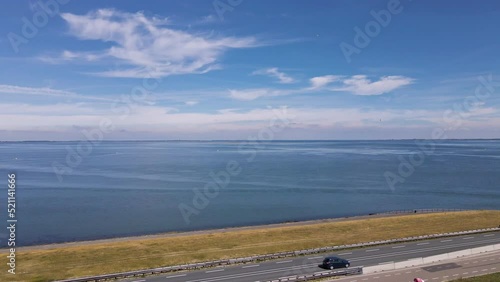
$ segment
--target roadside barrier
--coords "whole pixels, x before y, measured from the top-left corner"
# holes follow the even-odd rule
[[[500,251],[500,244],[492,245],[474,248],[458,251],[437,255],[426,257],[422,257],[394,263],[394,262],[378,265],[366,267],[363,268],[363,273],[366,274],[374,273],[392,270],[403,269],[408,267],[412,267],[429,264],[437,262],[442,261],[468,256],[484,253],[495,251]]]
[[[254,256],[222,260],[211,261],[158,268],[133,271],[95,276],[69,279],[55,281],[58,282],[91,282],[112,279],[117,279],[158,274],[178,271],[193,270],[228,265],[247,263],[252,263],[269,260],[306,255],[310,255],[347,249],[357,248],[414,241],[439,238],[464,235],[489,232],[500,231],[500,227],[456,232],[427,235],[394,239],[353,244],[310,249],[259,255]],[[294,280],[297,281],[308,281],[306,280]]]
[[[265,281],[268,282],[274,282],[297,281],[307,281],[319,279],[324,278],[340,276],[357,275],[359,275],[363,273],[363,268],[361,267],[354,267],[352,268],[348,268],[340,270],[328,271],[318,273],[303,275],[299,275],[287,277],[271,280]]]

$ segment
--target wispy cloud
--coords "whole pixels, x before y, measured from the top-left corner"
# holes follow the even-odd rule
[[[65,97],[77,97],[76,93],[71,92],[62,90],[58,90],[46,87],[39,88],[27,87],[11,85],[0,84],[0,93],[17,94],[40,95],[52,96]]]
[[[219,20],[215,15],[209,14],[211,15],[204,16],[196,23],[205,24],[212,23],[220,21]]]
[[[414,80],[410,78],[402,76],[385,76],[376,81],[369,80],[366,75],[356,75],[352,76],[338,75],[327,75],[310,78],[310,87],[306,87],[291,89],[261,88],[241,89],[229,89],[229,96],[234,99],[247,101],[265,97],[283,96],[297,94],[306,94],[320,91],[343,92],[349,93],[355,95],[379,95],[390,92],[405,85],[411,84]]]
[[[45,55],[38,56],[38,59],[44,62],[52,64],[60,64],[69,62],[75,60],[81,60],[89,62],[93,62],[102,59],[107,56],[103,52],[102,54],[98,54],[91,52],[70,52],[72,51],[64,50],[60,55],[55,57],[51,56]]]
[[[113,101],[110,99],[92,96],[79,95],[79,94],[73,92],[45,87],[38,88],[21,86],[0,84],[0,93],[18,95],[30,95],[47,96],[68,98],[77,99],[91,100],[106,101]]]
[[[124,66],[114,70],[108,70],[96,73],[97,75],[111,77],[159,77],[177,74],[204,73],[219,68],[218,61],[227,50],[232,49],[254,47],[258,45],[257,40],[252,37],[217,37],[206,35],[194,34],[171,28],[168,19],[146,16],[142,12],[132,13],[122,12],[110,9],[102,9],[83,15],[79,15],[68,13],[61,14],[62,18],[68,23],[71,34],[82,40],[93,40],[105,42],[112,47],[91,52],[64,51],[59,57],[51,58],[46,56],[41,59],[47,62],[73,61],[77,60],[88,61],[103,59],[112,59]]]
[[[234,99],[248,101],[263,97],[267,97],[282,96],[300,93],[304,91],[300,89],[283,89],[261,88],[255,88],[253,89],[238,89],[240,90],[232,89],[229,90],[229,96]]]
[[[356,75],[346,78],[341,81],[342,85],[331,88],[332,91],[342,91],[349,92],[355,95],[379,95],[390,92],[396,89],[409,84],[413,83],[414,79],[408,77],[400,76],[386,76],[382,77],[378,80],[372,81],[365,75]]]
[[[2,126],[2,130],[33,130],[34,132],[46,130],[62,130],[76,126],[83,127],[92,127],[98,125],[100,120],[107,118],[111,119],[117,130],[127,130],[133,135],[137,132],[158,132],[169,133],[190,132],[194,134],[198,134],[212,130],[227,130],[236,131],[263,128],[275,115],[272,109],[262,108],[243,110],[228,108],[222,109],[212,113],[192,113],[182,112],[174,108],[155,106],[137,106],[127,120],[120,119],[118,114],[114,113],[105,107],[97,109],[94,105],[86,103],[72,104],[59,104],[50,105],[0,104],[0,119],[13,121]],[[340,128],[384,127],[403,128],[411,127],[431,129],[440,126],[446,127],[447,123],[443,118],[443,112],[436,110],[415,110],[343,108],[324,108],[299,107],[287,109],[287,115],[292,116],[295,124],[291,127],[308,129],[329,128],[329,129]],[[500,121],[499,110],[492,108],[479,108],[471,112],[467,119],[463,119],[463,127],[479,128],[496,124]],[[406,123],[401,121],[411,121],[410,125]],[[21,114],[18,109],[23,109]]]
[[[199,103],[199,101],[193,100],[189,100],[191,101],[186,101],[185,104],[189,106],[191,106],[195,105]]]
[[[313,89],[318,89],[323,87],[335,81],[341,80],[342,76],[334,75],[326,75],[324,76],[320,76],[311,78],[310,80],[311,86],[310,88]]]
[[[231,89],[229,90],[229,94],[231,98],[239,100],[254,100],[261,97],[268,96],[276,96],[276,93],[280,91],[265,88],[261,88],[259,89],[243,89],[239,90]]]
[[[278,82],[284,84],[294,83],[295,81],[294,79],[283,72],[281,72],[275,67],[272,68],[262,69],[254,71],[252,74],[255,75],[265,75],[278,79]]]

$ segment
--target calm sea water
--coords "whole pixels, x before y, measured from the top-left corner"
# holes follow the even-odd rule
[[[417,162],[412,175],[397,173],[402,160],[422,151],[414,141],[309,141],[261,143],[258,150],[251,146],[241,146],[239,141],[186,142],[103,142],[92,148],[92,152],[59,180],[54,171],[53,162],[67,165],[68,147],[76,149],[78,142],[0,142],[0,182],[4,182],[0,195],[2,222],[6,226],[7,174],[14,171],[17,175],[17,242],[26,245],[147,234],[171,231],[193,230],[347,216],[403,209],[427,208],[500,209],[500,140],[434,142],[435,150],[427,153],[421,164]],[[190,216],[188,224],[180,212],[179,204],[183,203],[192,208],[196,189],[202,190],[205,185],[213,181],[209,172],[226,171],[227,163],[238,164],[241,173],[232,176],[228,184],[219,191],[218,195],[200,204],[207,205]],[[392,190],[383,175],[388,171],[402,177],[405,183],[397,183]],[[5,247],[6,228],[2,227],[0,233],[1,244]]]

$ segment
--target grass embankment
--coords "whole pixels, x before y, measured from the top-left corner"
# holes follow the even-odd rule
[[[497,273],[481,276],[476,277],[454,280],[451,282],[496,282],[500,281],[500,272],[498,273]]]
[[[0,272],[0,281],[48,281],[60,279],[118,272],[212,260],[247,256],[293,250],[354,243],[439,233],[494,227],[500,225],[500,211],[467,211],[433,214],[422,214],[321,223],[307,225],[289,226],[221,232],[173,237],[134,239],[126,241],[76,245],[72,246],[56,245],[47,249],[21,250],[17,252],[17,260],[16,275],[9,274],[5,271]],[[5,257],[3,252],[0,257]]]

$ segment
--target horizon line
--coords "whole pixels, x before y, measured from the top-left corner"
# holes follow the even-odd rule
[[[106,140],[94,141],[96,140],[79,139],[74,140],[0,140],[0,143],[15,142],[79,142],[83,141],[96,142],[209,142],[232,141],[250,141],[245,139],[126,139]],[[500,138],[447,138],[443,139],[421,138],[393,138],[389,139],[287,139],[265,140],[253,140],[251,141],[264,142],[313,142],[336,141],[402,141],[423,140],[446,141],[457,141],[492,140],[500,140]]]

